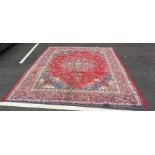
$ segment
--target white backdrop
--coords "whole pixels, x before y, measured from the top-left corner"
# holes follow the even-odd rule
[[[0,42],[30,42],[69,43],[110,43],[130,43],[146,43],[155,42],[155,26],[154,17],[155,13],[154,4],[154,0],[23,0],[6,0],[0,3],[1,7],[0,12]]]

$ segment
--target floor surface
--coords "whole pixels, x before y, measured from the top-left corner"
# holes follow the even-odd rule
[[[19,62],[28,52],[35,44],[31,43],[22,43],[20,44],[15,44],[10,47],[4,51],[0,53],[0,98],[6,94],[13,85],[20,77],[23,73],[28,67],[46,48],[50,46],[84,46],[88,47],[92,46],[97,47],[113,47],[116,51],[127,68],[133,80],[149,104],[149,108],[146,110],[155,110],[155,44],[103,44],[87,44],[83,43],[73,44],[74,43],[66,44],[64,43],[60,44],[46,43],[48,44],[42,43],[40,44],[26,60],[23,64],[19,64]],[[0,110],[45,110],[43,109],[32,109],[28,108],[8,107],[0,106]],[[133,108],[135,109],[130,109],[133,110],[140,110],[142,109]],[[124,108],[128,110],[130,108]],[[108,108],[110,107],[106,107],[104,108]]]

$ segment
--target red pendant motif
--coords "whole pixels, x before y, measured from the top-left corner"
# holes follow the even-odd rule
[[[100,79],[103,75],[104,77],[106,67],[106,63],[103,57],[97,54],[98,53],[94,53],[87,51],[77,50],[75,51],[63,53],[65,52],[63,52],[56,56],[50,63],[48,67],[48,75],[51,77],[59,78],[62,82],[70,86],[71,87],[78,89],[82,88],[87,85],[94,82],[95,80]]]

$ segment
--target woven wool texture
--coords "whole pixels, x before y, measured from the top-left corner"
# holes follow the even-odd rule
[[[134,84],[131,80],[128,74],[120,60],[117,56],[113,48],[85,47],[50,47],[39,56],[39,57],[28,69],[21,78],[4,98],[3,101],[14,102],[24,102],[44,104],[61,105],[90,106],[101,107],[102,105],[123,106],[136,106],[145,107],[146,103],[138,90]]]

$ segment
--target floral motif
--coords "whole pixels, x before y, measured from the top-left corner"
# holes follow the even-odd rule
[[[25,74],[22,78],[8,95],[6,98],[7,101],[15,101],[36,103],[45,104],[61,104],[101,106],[106,104],[116,106],[142,106],[144,103],[138,91],[129,78],[125,70],[116,55],[112,48],[99,48],[65,47],[56,48],[54,47],[49,47],[39,58]]]

